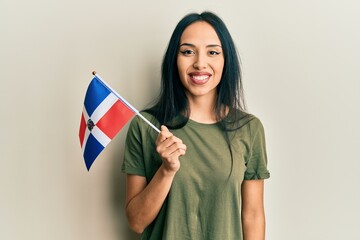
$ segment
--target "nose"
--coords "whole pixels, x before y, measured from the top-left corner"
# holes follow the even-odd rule
[[[194,69],[201,70],[206,68],[207,67],[206,56],[203,56],[205,55],[199,53],[194,60],[194,64],[193,65]]]

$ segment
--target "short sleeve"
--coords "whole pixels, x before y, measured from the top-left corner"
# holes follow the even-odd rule
[[[143,153],[141,133],[140,128],[139,117],[135,116],[132,120],[129,127],[126,138],[125,145],[124,156],[124,160],[122,166],[122,171],[129,174],[133,174],[143,176],[145,176],[145,167]]]
[[[267,155],[266,150],[265,135],[263,126],[259,119],[255,118],[249,122],[250,138],[250,153],[248,158],[246,162],[246,168],[245,175],[244,179],[247,180],[266,179],[270,177],[270,174],[267,168]]]

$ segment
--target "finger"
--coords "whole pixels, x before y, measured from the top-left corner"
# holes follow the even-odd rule
[[[176,145],[176,148],[174,148],[171,154],[179,154],[184,155],[186,152],[186,145],[184,144],[183,144]]]
[[[183,148],[179,148],[177,149],[170,154],[170,157],[177,157],[177,158],[181,156],[184,156],[186,154],[186,150],[183,149]]]
[[[177,156],[184,155],[186,151],[186,145],[181,143],[174,143],[169,147],[163,150],[165,151],[162,152],[162,156],[166,158]]]
[[[162,142],[159,145],[159,146],[167,148],[175,144],[183,144],[182,140],[178,138],[173,135],[167,138]]]
[[[161,131],[169,131],[167,127],[165,125],[161,125]]]
[[[161,132],[160,132],[156,141],[156,145],[158,145],[160,143],[164,142],[165,140],[173,135],[168,129],[166,126],[162,125],[161,128]]]
[[[177,149],[176,151],[172,152],[169,156],[165,157],[163,157],[163,162],[167,164],[173,164],[179,162],[179,158],[184,155],[185,155],[185,151],[182,149]]]
[[[168,141],[171,141],[171,139],[167,139],[164,143],[161,143],[161,144],[157,146],[157,150],[160,155],[162,155],[162,157],[166,157],[170,155],[178,149],[183,149],[181,150],[186,151],[186,145],[181,142],[181,139],[180,142],[170,142],[172,143],[168,145]]]

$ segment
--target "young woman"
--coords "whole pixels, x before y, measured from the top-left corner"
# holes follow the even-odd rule
[[[229,32],[221,19],[213,13],[204,12],[200,14],[189,14],[178,23],[172,35],[162,63],[162,85],[160,95],[155,105],[143,112],[144,116],[161,129],[160,135],[138,117],[134,118],[130,125],[126,141],[123,171],[127,173],[126,186],[126,213],[131,228],[138,233],[142,233],[142,239],[191,240],[265,240],[265,220],[263,204],[263,180],[269,177],[266,154],[264,132],[261,122],[254,116],[245,112],[242,90],[240,66],[236,49]]]

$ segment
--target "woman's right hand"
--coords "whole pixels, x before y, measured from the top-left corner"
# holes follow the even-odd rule
[[[185,155],[186,150],[186,146],[187,145],[183,144],[182,140],[176,137],[170,132],[166,126],[162,125],[161,128],[161,132],[160,132],[156,141],[156,150],[162,158],[164,170],[169,173],[174,174],[180,169],[180,164],[179,157]]]

